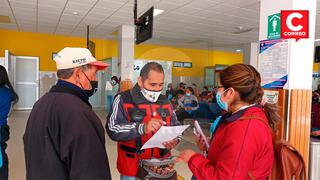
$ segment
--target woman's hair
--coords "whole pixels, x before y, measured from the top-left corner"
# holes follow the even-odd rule
[[[14,105],[15,104],[18,102],[19,98],[17,94],[11,84],[9,80],[9,79],[6,69],[2,66],[0,64],[0,87],[4,87],[7,86],[12,93],[14,98],[13,101]]]
[[[194,94],[194,89],[192,87],[188,87],[187,86],[186,91],[187,89],[190,90],[191,93]]]
[[[222,86],[226,89],[231,88],[235,89],[239,94],[242,101],[252,104],[260,104],[263,98],[264,92],[261,86],[261,77],[259,73],[253,66],[244,64],[237,64],[230,66],[222,71],[221,70],[220,77],[220,82]],[[263,107],[266,115],[269,121],[271,127],[275,132],[277,128],[276,125],[280,120],[279,109],[277,105],[273,104],[266,103]]]

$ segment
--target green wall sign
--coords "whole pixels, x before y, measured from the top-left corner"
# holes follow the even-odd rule
[[[275,14],[268,16],[268,39],[280,39],[281,33],[281,20],[280,16],[281,17],[280,13],[276,13],[278,14]]]

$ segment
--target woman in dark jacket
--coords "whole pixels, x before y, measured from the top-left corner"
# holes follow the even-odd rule
[[[17,103],[18,99],[19,99],[17,94],[14,90],[9,80],[8,75],[6,69],[2,66],[0,64],[0,144],[1,148],[0,155],[0,179],[3,180],[7,180],[8,178],[8,158],[5,150],[7,146],[6,142],[8,141],[9,137],[9,126],[7,125],[7,121],[9,113],[13,104]]]
[[[217,94],[217,102],[220,107],[228,112],[220,118],[217,128],[211,128],[213,134],[208,151],[208,156],[206,157],[191,150],[185,150],[178,156],[177,161],[181,161],[186,162],[197,180],[207,180],[226,179],[230,180],[259,179],[266,179],[270,173],[273,165],[274,155],[272,136],[269,125],[275,130],[276,124],[279,120],[278,108],[274,105],[268,104],[261,105],[262,99],[264,93],[261,87],[261,81],[260,74],[252,66],[243,64],[237,64],[229,67],[222,71],[220,75],[220,83]],[[198,138],[199,148],[204,151],[206,150],[202,139]]]

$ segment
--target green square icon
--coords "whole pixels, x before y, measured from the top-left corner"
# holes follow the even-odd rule
[[[281,17],[280,13],[276,13],[278,14],[275,14],[268,16],[268,39],[280,39],[281,33]]]

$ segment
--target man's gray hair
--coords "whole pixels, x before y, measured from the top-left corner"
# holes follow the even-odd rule
[[[57,75],[59,79],[68,79],[73,75],[75,68],[71,68],[69,69],[65,69],[57,70]],[[89,68],[90,70],[91,65],[87,64],[79,67],[76,68],[79,68],[84,71],[88,70]]]

